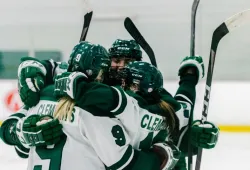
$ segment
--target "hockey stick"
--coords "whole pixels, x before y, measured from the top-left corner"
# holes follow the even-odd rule
[[[88,0],[82,0],[83,2],[83,4],[82,4],[86,12],[87,10],[87,12],[84,16],[84,22],[80,38],[79,42],[87,40],[86,39],[86,38],[88,31],[91,21],[93,13],[93,11],[90,7]]]
[[[82,30],[81,35],[79,42],[84,41],[85,41],[87,34],[89,28],[93,13],[93,11],[91,11],[87,13],[84,15],[84,22]]]
[[[196,14],[197,10],[200,0],[194,0],[192,5],[191,20],[191,35],[190,39],[191,37],[190,42],[190,55],[193,56],[195,55],[195,36],[196,20]]]
[[[194,56],[195,54],[195,36],[196,20],[196,14],[197,10],[200,0],[194,0],[192,5],[191,20],[191,27],[190,44],[190,56]],[[192,149],[193,149],[190,141],[191,141],[190,139],[191,135],[190,137],[190,132],[189,130],[189,135],[188,152],[188,170],[192,170],[193,162]],[[189,125],[189,129],[191,129],[191,127],[193,119],[193,110],[190,115]]]
[[[218,45],[221,39],[230,32],[246,23],[250,21],[250,9],[239,12],[226,20],[219,26],[217,27],[213,33],[210,51],[209,63],[208,67],[206,83],[203,108],[202,114],[202,118],[201,119],[203,123],[207,120],[208,113],[208,109],[210,97],[212,81],[213,72],[214,68],[216,53]],[[201,161],[202,155],[202,148],[199,148],[197,157],[195,170],[200,170]]]
[[[146,41],[139,31],[136,27],[135,25],[129,17],[126,17],[124,21],[124,25],[126,29],[129,33],[134,39],[144,50],[147,54],[153,66],[157,67],[156,59],[154,53],[152,49]]]

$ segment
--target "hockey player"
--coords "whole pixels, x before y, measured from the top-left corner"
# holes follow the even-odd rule
[[[115,78],[117,74],[117,69],[121,69],[129,61],[141,60],[141,52],[139,47],[134,41],[124,40],[126,41],[120,40],[116,40],[112,46],[109,50],[112,61],[112,71],[111,77],[113,80],[105,83],[110,84],[120,84],[121,80]],[[214,148],[216,141],[213,145],[208,145],[209,141],[216,139],[213,134],[214,130],[218,132],[218,128],[216,127],[210,122],[212,125],[208,128],[204,129],[204,127],[200,124],[201,122],[197,120],[192,129],[194,135],[193,136],[194,140],[192,140],[194,145],[204,148]],[[34,83],[36,79],[36,74],[31,74],[31,77],[27,77],[26,74],[21,74],[22,76],[18,78],[23,81],[19,81],[24,83],[23,87],[26,88],[25,92],[27,91],[29,92],[23,94],[26,96],[32,90],[26,87],[28,87],[25,83],[28,81],[25,81],[27,78],[31,79],[30,86],[34,87],[38,86]],[[27,65],[24,67],[20,67],[21,72],[25,73],[31,70],[34,65]],[[187,144],[186,140],[181,140],[177,143],[182,145],[182,150],[187,154],[187,147],[184,145]],[[187,63],[186,66],[194,61],[196,57],[188,57],[190,58],[185,58],[182,64]],[[167,100],[168,100],[170,94],[163,90],[161,96]],[[193,92],[194,96],[192,99],[193,104],[195,100],[195,84],[191,83],[192,84],[191,88]],[[25,100],[34,102],[37,100],[32,99],[32,95],[28,95],[23,102],[25,102]],[[187,78],[181,78],[180,83],[184,84],[188,84]],[[184,126],[181,128],[181,132],[187,132],[187,128],[188,127]],[[39,96],[39,88],[36,93],[31,93]],[[46,77],[53,77],[47,75],[51,71],[47,71]],[[183,91],[182,87],[180,87],[178,91]],[[178,110],[180,107],[173,107],[173,108]],[[178,135],[186,137],[186,135],[180,134]],[[208,139],[204,141],[203,136]],[[202,63],[202,61],[198,61],[198,63]],[[189,85],[186,86],[190,89]],[[180,122],[184,122],[185,119]],[[24,63],[26,62],[28,61],[24,61]],[[131,48],[124,48],[129,47]]]
[[[108,82],[104,82],[107,84],[112,85],[117,85],[122,84],[121,80],[117,78],[118,74],[118,71],[126,66],[129,62],[134,61],[141,61],[142,59],[142,52],[139,45],[137,44],[135,40],[127,40],[117,39],[117,41],[116,39],[110,48],[109,47],[109,52],[111,59],[111,67],[109,75]]]
[[[162,78],[160,72],[150,64],[143,62],[136,62],[132,63],[127,66],[128,72],[128,79],[126,79],[125,83],[130,85],[129,87],[133,89],[140,87],[137,95],[128,91],[125,91],[136,99],[141,107],[146,109],[153,113],[159,113],[166,118],[168,126],[167,126],[173,136],[177,136],[178,137],[173,139],[182,149],[182,151],[186,152],[187,136],[183,134],[187,131],[187,126],[189,119],[190,112],[192,111],[195,98],[195,86],[199,80],[204,76],[204,67],[201,57],[186,57],[182,63],[179,72],[181,78],[180,82],[180,86],[174,98],[162,88]],[[56,93],[65,93],[75,100],[79,107],[89,109],[94,114],[100,116],[116,116],[123,124],[128,132],[134,133],[134,126],[142,124],[146,118],[142,116],[121,114],[126,109],[128,100],[127,100],[125,95],[121,92],[117,95],[115,91],[110,87],[100,84],[90,84],[89,86],[87,76],[73,77],[69,75],[73,73],[64,73],[60,76],[56,78],[58,86],[57,85]],[[213,148],[216,144],[218,136],[218,129],[212,122],[205,122],[206,126],[200,126],[201,122],[199,121],[195,121],[192,130],[192,144],[195,146],[205,148]],[[144,138],[147,142],[147,147],[151,145],[156,140],[150,135]],[[149,121],[146,125],[149,129],[152,126],[157,126],[154,121],[155,119],[149,116]],[[114,114],[110,109],[115,104],[119,103],[120,108],[117,108]],[[172,131],[175,124],[172,122],[176,122],[178,129],[180,133]],[[164,133],[156,137],[161,136],[161,139],[166,138],[169,134],[164,135]],[[63,90],[63,86],[64,88],[68,80],[70,83],[67,88]],[[186,169],[185,162],[184,165],[180,164],[179,168]],[[176,119],[174,112],[176,112],[178,119]],[[137,144],[139,148],[142,146]],[[107,96],[104,98],[101,96]]]
[[[117,75],[117,71],[121,69],[126,66],[128,62],[133,61],[142,61],[142,53],[138,44],[133,40],[125,40],[117,39],[112,45],[109,50],[112,61],[112,68],[113,72],[112,77],[114,79],[109,82],[111,85],[123,84],[123,80],[115,76]],[[196,125],[192,127],[193,136],[191,139],[194,146],[194,155],[197,151],[197,147],[200,147],[209,149],[214,147],[216,145],[209,145],[205,141],[203,144],[202,139],[198,139],[202,136],[208,139],[207,141],[217,139],[218,133],[218,128],[211,122],[207,122],[209,128],[203,129],[200,120],[196,120],[193,124]],[[180,78],[181,78],[180,83],[183,84],[188,84],[192,83],[190,87],[186,86],[189,90],[193,92],[193,97],[191,98],[192,106],[191,110],[193,111],[193,108],[196,96],[195,93],[195,83],[194,85],[191,77],[191,83],[189,78],[187,79],[182,76],[181,74],[185,73],[185,69],[189,70],[189,76],[185,77],[190,77],[190,72],[197,72],[189,68],[188,67],[193,65],[198,62],[194,62],[195,58],[201,65],[200,73],[202,69],[202,76],[204,76],[204,65],[202,60],[199,61],[199,57],[186,57],[182,62],[182,66],[180,67],[179,74]],[[187,155],[188,147],[188,135],[187,126],[182,126],[184,127],[180,127],[180,132],[178,136],[182,137],[175,141],[181,146],[182,153],[183,152],[182,157],[179,161],[177,165],[179,170],[180,169],[186,170],[185,161],[184,155],[185,156]],[[170,94],[164,90],[161,91],[161,96],[168,101]],[[183,87],[181,85],[174,97],[176,97],[178,93],[183,91]],[[175,105],[173,107],[176,111],[180,108]],[[184,118],[181,122],[185,122],[186,119]],[[216,131],[216,135],[211,135]],[[199,135],[195,136],[197,131]],[[181,67],[183,66],[185,66],[183,70]],[[203,132],[205,134],[199,134]]]
[[[26,115],[22,114],[16,114],[12,116],[4,122],[1,128],[1,137],[6,143],[14,145],[22,145],[28,148],[30,147],[28,169],[48,169],[53,170],[62,169],[68,169],[73,166],[76,169],[105,169],[102,162],[105,164],[107,169],[143,169],[147,170],[168,169],[172,167],[178,159],[175,159],[175,151],[178,155],[178,150],[174,145],[163,143],[158,143],[153,146],[152,150],[142,151],[133,150],[130,144],[131,142],[129,137],[120,121],[116,118],[102,117],[93,116],[87,109],[83,110],[72,105],[67,105],[62,98],[57,106],[56,100],[51,95],[53,91],[53,86],[48,86],[41,91],[41,100],[36,106],[29,109]],[[103,47],[90,44],[84,41],[76,46],[71,56],[72,61],[69,65],[69,69],[77,69],[88,75],[88,81],[102,81],[109,65],[109,59]],[[64,135],[61,135],[60,141],[51,146],[51,142],[45,141],[46,136],[54,136],[54,132],[59,131],[60,127],[58,120],[53,118],[52,116],[56,117],[62,122]],[[70,74],[75,78],[79,74]],[[66,108],[66,112],[61,111]],[[56,106],[56,111],[53,112]]]
[[[54,77],[58,74],[67,71],[67,63],[63,62],[56,62],[52,60],[39,60],[35,58],[31,57],[23,57],[21,63],[18,68],[18,81],[19,81],[18,85],[22,87],[19,88],[19,92],[22,102],[28,107],[32,107],[36,105],[39,101],[40,97],[40,90],[45,87],[54,83]],[[111,45],[113,46],[109,49],[109,53],[111,58],[111,67],[109,75],[108,82],[104,83],[111,85],[116,85],[121,84],[121,80],[116,79],[117,74],[117,70],[123,68],[128,62],[133,61],[140,61],[142,58],[142,53],[138,44],[133,40],[124,40],[118,39]]]

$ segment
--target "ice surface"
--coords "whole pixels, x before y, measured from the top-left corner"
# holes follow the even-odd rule
[[[224,133],[224,132],[220,134],[219,141],[215,149],[208,150],[204,150],[203,155],[201,166],[201,170],[229,170],[246,169],[250,169],[249,159],[250,149],[250,133]],[[1,143],[0,148],[0,170],[25,170],[27,166],[27,161],[19,158],[15,155],[14,149],[6,146]]]

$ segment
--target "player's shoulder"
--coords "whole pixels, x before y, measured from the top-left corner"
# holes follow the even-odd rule
[[[138,105],[142,108],[146,108],[144,107],[148,105],[148,103],[144,98],[130,90],[126,90],[126,95],[127,93],[128,98],[133,99],[133,101],[137,101]]]
[[[49,85],[47,86],[40,91],[40,99],[42,100],[46,100],[57,101],[57,99],[54,95],[54,87],[55,89],[54,85]]]
[[[181,109],[181,106],[179,102],[165,89],[163,87],[160,91],[161,100],[162,100],[171,105],[175,111],[177,111]]]

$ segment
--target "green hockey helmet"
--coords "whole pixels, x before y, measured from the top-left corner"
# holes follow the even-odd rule
[[[139,45],[137,44],[135,40],[124,40],[118,39],[112,44],[111,48],[109,48],[110,57],[118,58],[121,57],[129,58],[134,59],[137,61],[140,61],[142,57],[142,52]]]
[[[124,69],[121,74],[125,75],[126,79],[125,77],[125,83],[127,87],[131,86],[133,84],[137,84],[139,88],[140,89],[138,89],[140,93],[146,95],[154,91],[157,91],[163,87],[163,77],[160,71],[155,67],[151,64],[146,62],[140,61],[133,61],[135,62],[130,62]]]
[[[97,77],[101,70],[105,72],[107,72],[110,66],[111,61],[110,60],[107,50],[102,46],[98,44],[94,44],[84,41],[82,41],[74,47],[69,59],[68,63],[69,63],[68,72],[78,71],[82,72],[86,74],[90,80],[94,80]]]

